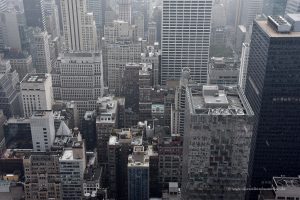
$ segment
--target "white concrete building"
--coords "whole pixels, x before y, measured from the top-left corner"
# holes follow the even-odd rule
[[[161,80],[162,84],[165,85],[167,80],[179,80],[181,74],[181,70],[185,67],[190,67],[192,79],[200,83],[207,83],[207,78],[209,55],[211,24],[212,0],[193,0],[189,1],[171,0],[163,0],[162,25],[162,42],[161,47],[162,47],[161,70]]]
[[[92,52],[97,50],[97,36],[96,25],[93,14],[87,12],[87,7],[86,0],[61,0],[61,6],[63,22],[63,29],[65,44],[65,51],[87,51]]]
[[[249,53],[250,47],[249,43],[243,43],[242,51],[241,56],[240,75],[239,73],[239,86],[242,90],[244,92],[245,90],[246,80],[248,64]]]
[[[33,32],[33,40],[31,45],[33,55],[32,56],[33,60],[33,64],[35,68],[37,73],[50,73],[52,68],[51,67],[50,47],[49,42],[49,36],[47,32],[45,31],[43,32],[39,29],[34,29]]]
[[[83,195],[82,180],[83,182],[85,167],[86,169],[86,155],[85,146],[83,141],[78,140],[73,143],[71,148],[66,148],[59,159],[59,165],[61,177],[61,181],[63,194],[63,200],[81,200]]]
[[[222,89],[215,85],[203,86],[197,86],[186,87],[186,101],[183,148],[182,183],[182,191],[183,199],[222,199],[226,200],[239,199],[243,199],[245,194],[245,190],[235,190],[231,188],[245,188],[247,181],[251,141],[253,130],[253,118],[254,114],[245,96],[238,89],[230,87]]]
[[[57,100],[74,101],[77,105],[79,112],[80,119],[82,119],[86,111],[96,110],[96,102],[98,97],[102,97],[104,90],[103,84],[102,59],[102,53],[65,53],[67,54],[62,54],[58,57],[55,69],[53,71],[52,75],[53,87],[54,99]]]
[[[32,114],[37,110],[51,110],[52,108],[53,103],[54,99],[53,98],[52,79],[50,74],[27,74],[21,82],[20,85],[22,99],[24,114],[25,117],[31,117]]]
[[[159,72],[160,62],[160,57],[161,53],[160,49],[156,48],[153,46],[147,46],[141,54],[141,63],[151,63],[153,71],[152,70],[153,76],[153,85],[155,86],[160,84],[159,82],[160,76]]]
[[[30,119],[30,123],[32,138],[33,150],[36,151],[42,151],[42,152],[50,150],[55,138],[55,132],[54,121],[53,112],[48,110],[49,111],[43,110],[45,111],[37,111],[32,115]]]

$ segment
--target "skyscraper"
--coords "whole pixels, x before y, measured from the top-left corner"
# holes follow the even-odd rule
[[[33,150],[36,151],[41,152],[45,152],[50,150],[55,138],[54,118],[53,113],[52,111],[47,111],[43,110],[45,111],[37,111],[32,115],[30,119],[30,123],[32,138]]]
[[[253,24],[253,20],[255,19],[257,15],[262,13],[263,4],[263,0],[241,0],[241,9],[239,13],[240,20],[239,25],[244,25],[247,29]]]
[[[52,80],[50,74],[29,74],[21,81],[20,86],[22,98],[24,114],[25,117],[31,117],[34,111],[39,110],[50,110],[52,109],[53,99]]]
[[[300,13],[300,0],[288,0],[287,3],[285,13]]]
[[[0,0],[0,12],[4,12],[7,11],[7,0]]]
[[[87,12],[87,7],[86,0],[61,0],[61,6],[63,22],[63,28],[65,44],[65,50],[70,51],[95,51],[97,48],[97,37],[96,26],[93,14]]]
[[[287,1],[288,0],[264,0],[263,9],[263,14],[267,16],[274,15],[284,15],[286,9]]]
[[[46,30],[45,16],[44,13],[44,5],[43,1],[45,0],[24,0],[23,2],[24,8],[24,12],[26,19],[26,25],[29,26],[34,27],[38,27],[42,29],[43,31]]]
[[[189,1],[169,0],[164,0],[163,3],[162,28],[162,45],[161,72],[161,83],[165,85],[167,80],[176,79],[180,79],[182,68],[189,67],[191,71],[191,75],[194,80],[201,83],[207,83],[207,76],[209,55],[211,20],[212,4],[212,0],[193,0]]]
[[[251,187],[259,187],[264,186],[263,182],[268,182],[274,176],[279,176],[283,175],[290,176],[297,176],[299,172],[300,159],[298,155],[300,154],[299,139],[299,133],[300,125],[299,121],[300,117],[300,108],[299,104],[300,98],[299,94],[300,88],[300,67],[299,69],[300,61],[299,57],[300,53],[300,29],[294,26],[281,17],[269,17],[268,20],[254,21],[249,57],[245,94],[255,114],[255,120],[253,150],[250,162],[251,176]],[[296,15],[294,19],[299,24],[299,15]]]
[[[131,1],[133,0],[118,0],[119,12],[119,19],[123,21],[128,22],[130,24],[131,24],[132,18],[132,3]]]
[[[226,88],[222,89],[215,85],[205,86],[194,86],[186,88],[186,110],[184,128],[183,153],[182,174],[182,191],[183,199],[212,199],[222,199],[226,200],[243,199],[245,194],[245,190],[231,190],[231,188],[242,188],[246,187],[248,175],[248,165],[252,134],[252,126],[253,112],[244,95],[238,89],[232,88]]]
[[[132,200],[149,199],[149,157],[145,151],[143,146],[135,146],[133,150],[133,154],[128,156],[128,199]]]

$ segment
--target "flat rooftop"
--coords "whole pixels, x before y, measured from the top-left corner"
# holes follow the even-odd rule
[[[253,112],[248,102],[245,97],[237,88],[233,87],[225,87],[221,89],[215,85],[211,85],[207,86],[191,86],[187,88],[187,96],[190,109],[191,113],[197,115],[253,115]]]
[[[298,177],[273,177],[273,181],[274,185],[277,189],[279,187],[283,188],[281,187],[287,188],[285,187],[296,188],[300,188],[300,178]]]
[[[51,110],[38,110],[34,111],[33,115],[30,117],[34,119],[39,118],[44,118],[48,117],[52,114],[53,114]]]
[[[48,74],[27,74],[23,79],[21,83],[43,83],[51,76]]]
[[[273,27],[268,24],[267,20],[256,20],[256,22],[269,37],[280,37],[284,38],[293,37],[300,37],[300,32],[291,31],[287,33],[281,33],[276,31]]]
[[[68,149],[64,150],[64,151],[62,155],[59,160],[73,160],[74,159],[73,156],[73,150],[71,149]]]

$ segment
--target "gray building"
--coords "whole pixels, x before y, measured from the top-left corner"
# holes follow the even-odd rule
[[[288,0],[287,3],[285,12],[286,14],[291,13],[300,13],[300,0]]]
[[[253,112],[244,95],[237,88],[226,88],[222,89],[215,85],[205,86],[200,86],[188,87],[186,91],[186,108],[184,129],[183,152],[182,181],[182,194],[184,199],[209,199],[213,200],[218,198],[231,200],[238,199],[243,199],[245,194],[245,190],[232,190],[232,188],[245,188],[248,176],[248,163],[249,159],[253,124]]]
[[[143,146],[135,146],[132,153],[133,154],[128,156],[128,199],[132,200],[149,199],[149,178],[150,180],[149,173],[149,157]]]
[[[0,59],[0,101],[0,109],[2,109],[5,115],[5,116],[9,117],[16,116],[21,116],[22,112],[22,109],[20,95],[17,84],[19,83],[19,79],[18,74],[15,70],[12,70],[10,63],[8,60],[4,60]]]
[[[44,13],[44,7],[43,1],[45,0],[23,0],[24,12],[26,19],[26,25],[32,27],[38,27],[42,29],[43,31],[46,30],[45,16]]]
[[[180,79],[182,68],[186,67],[190,68],[192,79],[200,83],[207,83],[207,70],[209,59],[210,36],[211,28],[212,0],[208,0],[204,2],[200,0],[183,1],[177,0],[164,0],[163,3],[162,26],[162,41],[161,45],[162,49],[161,68],[161,82],[164,86],[168,80]]]
[[[228,85],[234,86],[238,84],[239,78],[239,74],[240,66],[238,61],[234,58],[214,57],[213,56],[210,60],[209,67],[209,72],[208,83],[214,85],[225,85],[230,86]]]

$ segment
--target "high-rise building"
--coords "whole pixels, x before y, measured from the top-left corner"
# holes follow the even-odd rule
[[[45,31],[46,29],[45,17],[44,12],[44,7],[43,1],[45,0],[23,0],[24,12],[26,19],[26,25],[32,27],[39,27],[41,30]]]
[[[31,117],[32,114],[37,110],[50,110],[52,109],[53,101],[54,101],[53,96],[52,81],[51,76],[50,74],[27,74],[27,76],[21,81],[20,86],[24,115],[26,117]]]
[[[17,52],[11,51],[6,53],[5,52],[4,59],[11,61],[10,62],[11,66],[14,71],[15,69],[19,76],[19,80],[23,80],[24,77],[29,73],[34,73],[35,71],[34,67],[33,69],[32,56],[27,53],[23,52]]]
[[[92,12],[93,14],[97,29],[97,32],[103,31],[104,21],[105,2],[107,0],[87,0],[87,10],[88,12]]]
[[[4,12],[7,11],[7,0],[0,0],[0,12]]]
[[[298,172],[297,166],[300,164],[300,160],[298,156],[300,149],[296,139],[298,135],[300,111],[299,102],[300,79],[298,77],[300,73],[299,69],[300,39],[299,18],[299,15],[289,15],[295,25],[288,22],[283,17],[279,16],[270,17],[266,20],[258,20],[254,22],[250,48],[247,75],[245,94],[255,114],[255,120],[253,148],[253,153],[250,161],[250,173],[251,187],[260,187],[271,180],[273,176],[279,176],[283,175],[290,176],[297,176]]]
[[[109,178],[109,186],[110,190],[109,192],[110,196],[119,199],[127,199],[128,193],[128,187],[127,189],[128,180],[127,173],[128,155],[131,154],[135,145],[142,145],[142,135],[133,129],[127,128],[121,129],[115,129],[115,135],[113,132],[110,137],[107,145],[108,151],[108,158]]]
[[[19,25],[16,11],[11,10],[9,11],[0,13],[1,18],[0,19],[0,27],[1,25],[0,32],[0,38],[1,48],[3,51],[4,47],[9,47],[18,51],[20,51],[22,48],[21,43],[21,39],[19,29]]]
[[[147,38],[149,46],[150,45],[154,45],[155,42],[157,42],[157,26],[156,22],[151,22],[149,23],[148,24],[148,32],[147,34],[148,38]]]
[[[144,15],[141,13],[135,13],[133,19],[134,25],[136,26],[137,30],[137,36],[139,39],[143,39],[145,35],[144,24]]]
[[[263,9],[262,11],[265,16],[276,15],[284,15],[286,9],[287,1],[289,0],[264,0],[263,5]]]
[[[128,22],[130,25],[132,21],[132,0],[118,0],[119,14],[118,20],[119,19],[123,21]]]
[[[300,0],[288,0],[287,3],[285,13],[300,13]]]
[[[62,199],[62,189],[60,177],[59,164],[59,157],[57,152],[34,152],[29,155],[24,157],[23,162],[25,175],[25,182],[24,186],[25,194],[25,200],[29,200],[33,199],[37,197],[40,199]]]
[[[219,85],[236,86],[238,83],[239,77],[239,73],[240,65],[237,59],[233,58],[225,57],[227,58],[221,57],[212,57],[210,60],[209,66],[209,70],[208,83],[214,85]]]
[[[86,113],[85,113],[82,125],[82,133],[84,140],[85,138],[86,145],[86,149],[93,152],[96,147],[97,143],[96,126],[96,112],[95,110],[93,111],[86,111]]]
[[[37,73],[51,73],[52,70],[51,65],[50,49],[49,40],[49,36],[47,32],[45,31],[42,32],[41,30],[37,28],[38,29],[33,29],[32,36],[33,37],[31,43],[31,51],[33,60],[33,64],[35,68]]]
[[[47,32],[53,37],[51,38],[60,37],[60,32],[59,15],[58,6],[56,5],[55,0],[43,0],[44,11],[46,28]]]
[[[245,195],[245,190],[235,190],[230,188],[245,188],[248,176],[248,169],[253,123],[253,112],[245,96],[237,88],[227,88],[221,89],[216,85],[193,86],[186,89],[186,111],[184,128],[183,151],[182,178],[182,194],[184,199],[243,199]]]
[[[94,19],[93,13],[87,13],[87,7],[86,0],[61,0],[61,6],[63,22],[63,29],[65,44],[65,51],[85,51],[92,52],[97,50],[97,36],[96,25]]]
[[[20,93],[18,90],[17,85],[19,83],[19,79],[18,74],[15,70],[12,70],[10,63],[10,61],[6,60],[2,60],[2,58],[0,58],[0,101],[0,109],[2,109],[4,113],[8,118],[14,116],[21,116],[22,112],[22,108],[21,104]]]
[[[161,45],[162,47],[161,70],[161,82],[164,86],[167,80],[180,79],[182,69],[185,67],[190,67],[192,79],[200,83],[206,83],[207,79],[209,56],[210,37],[211,25],[212,0],[205,0],[207,1],[199,0],[183,1],[175,0],[164,0],[163,3],[162,26],[162,41]]]
[[[240,17],[240,20],[238,25],[244,25],[247,29],[253,24],[253,20],[257,18],[255,17],[260,14],[262,14],[263,4],[263,0],[249,0],[245,1],[241,0],[241,9],[238,17]]]
[[[92,111],[96,109],[96,102],[98,97],[102,97],[104,88],[103,86],[102,59],[102,53],[66,53],[60,55],[57,60],[56,66],[52,73],[53,91],[55,100],[74,101],[77,105],[79,112],[79,116],[81,120],[82,120],[86,111]]]
[[[156,44],[155,46],[148,46],[142,51],[141,56],[141,63],[151,63],[152,65],[153,87],[154,86],[156,86],[160,84],[160,64],[161,52],[159,48],[158,48]],[[148,30],[150,31],[150,27]]]
[[[84,141],[79,140],[74,142],[73,142],[72,146],[68,148],[65,148],[61,155],[59,159],[59,166],[61,178],[62,190],[63,191],[62,196],[62,200],[81,200],[83,195],[83,191],[82,184],[86,167],[86,154]]]
[[[50,150],[55,138],[55,134],[54,119],[53,112],[48,110],[45,110],[41,111],[35,111],[31,117],[30,119],[30,123],[32,138],[33,150],[36,151],[43,152],[48,151]]]
[[[245,89],[246,81],[247,74],[248,62],[250,46],[249,43],[243,43],[242,51],[241,55],[241,59],[240,61],[241,63],[240,67],[239,82],[239,86],[242,90],[244,93]]]
[[[135,146],[132,153],[133,154],[128,156],[128,199],[132,200],[149,199],[149,178],[150,180],[149,173],[149,157],[143,146]]]

